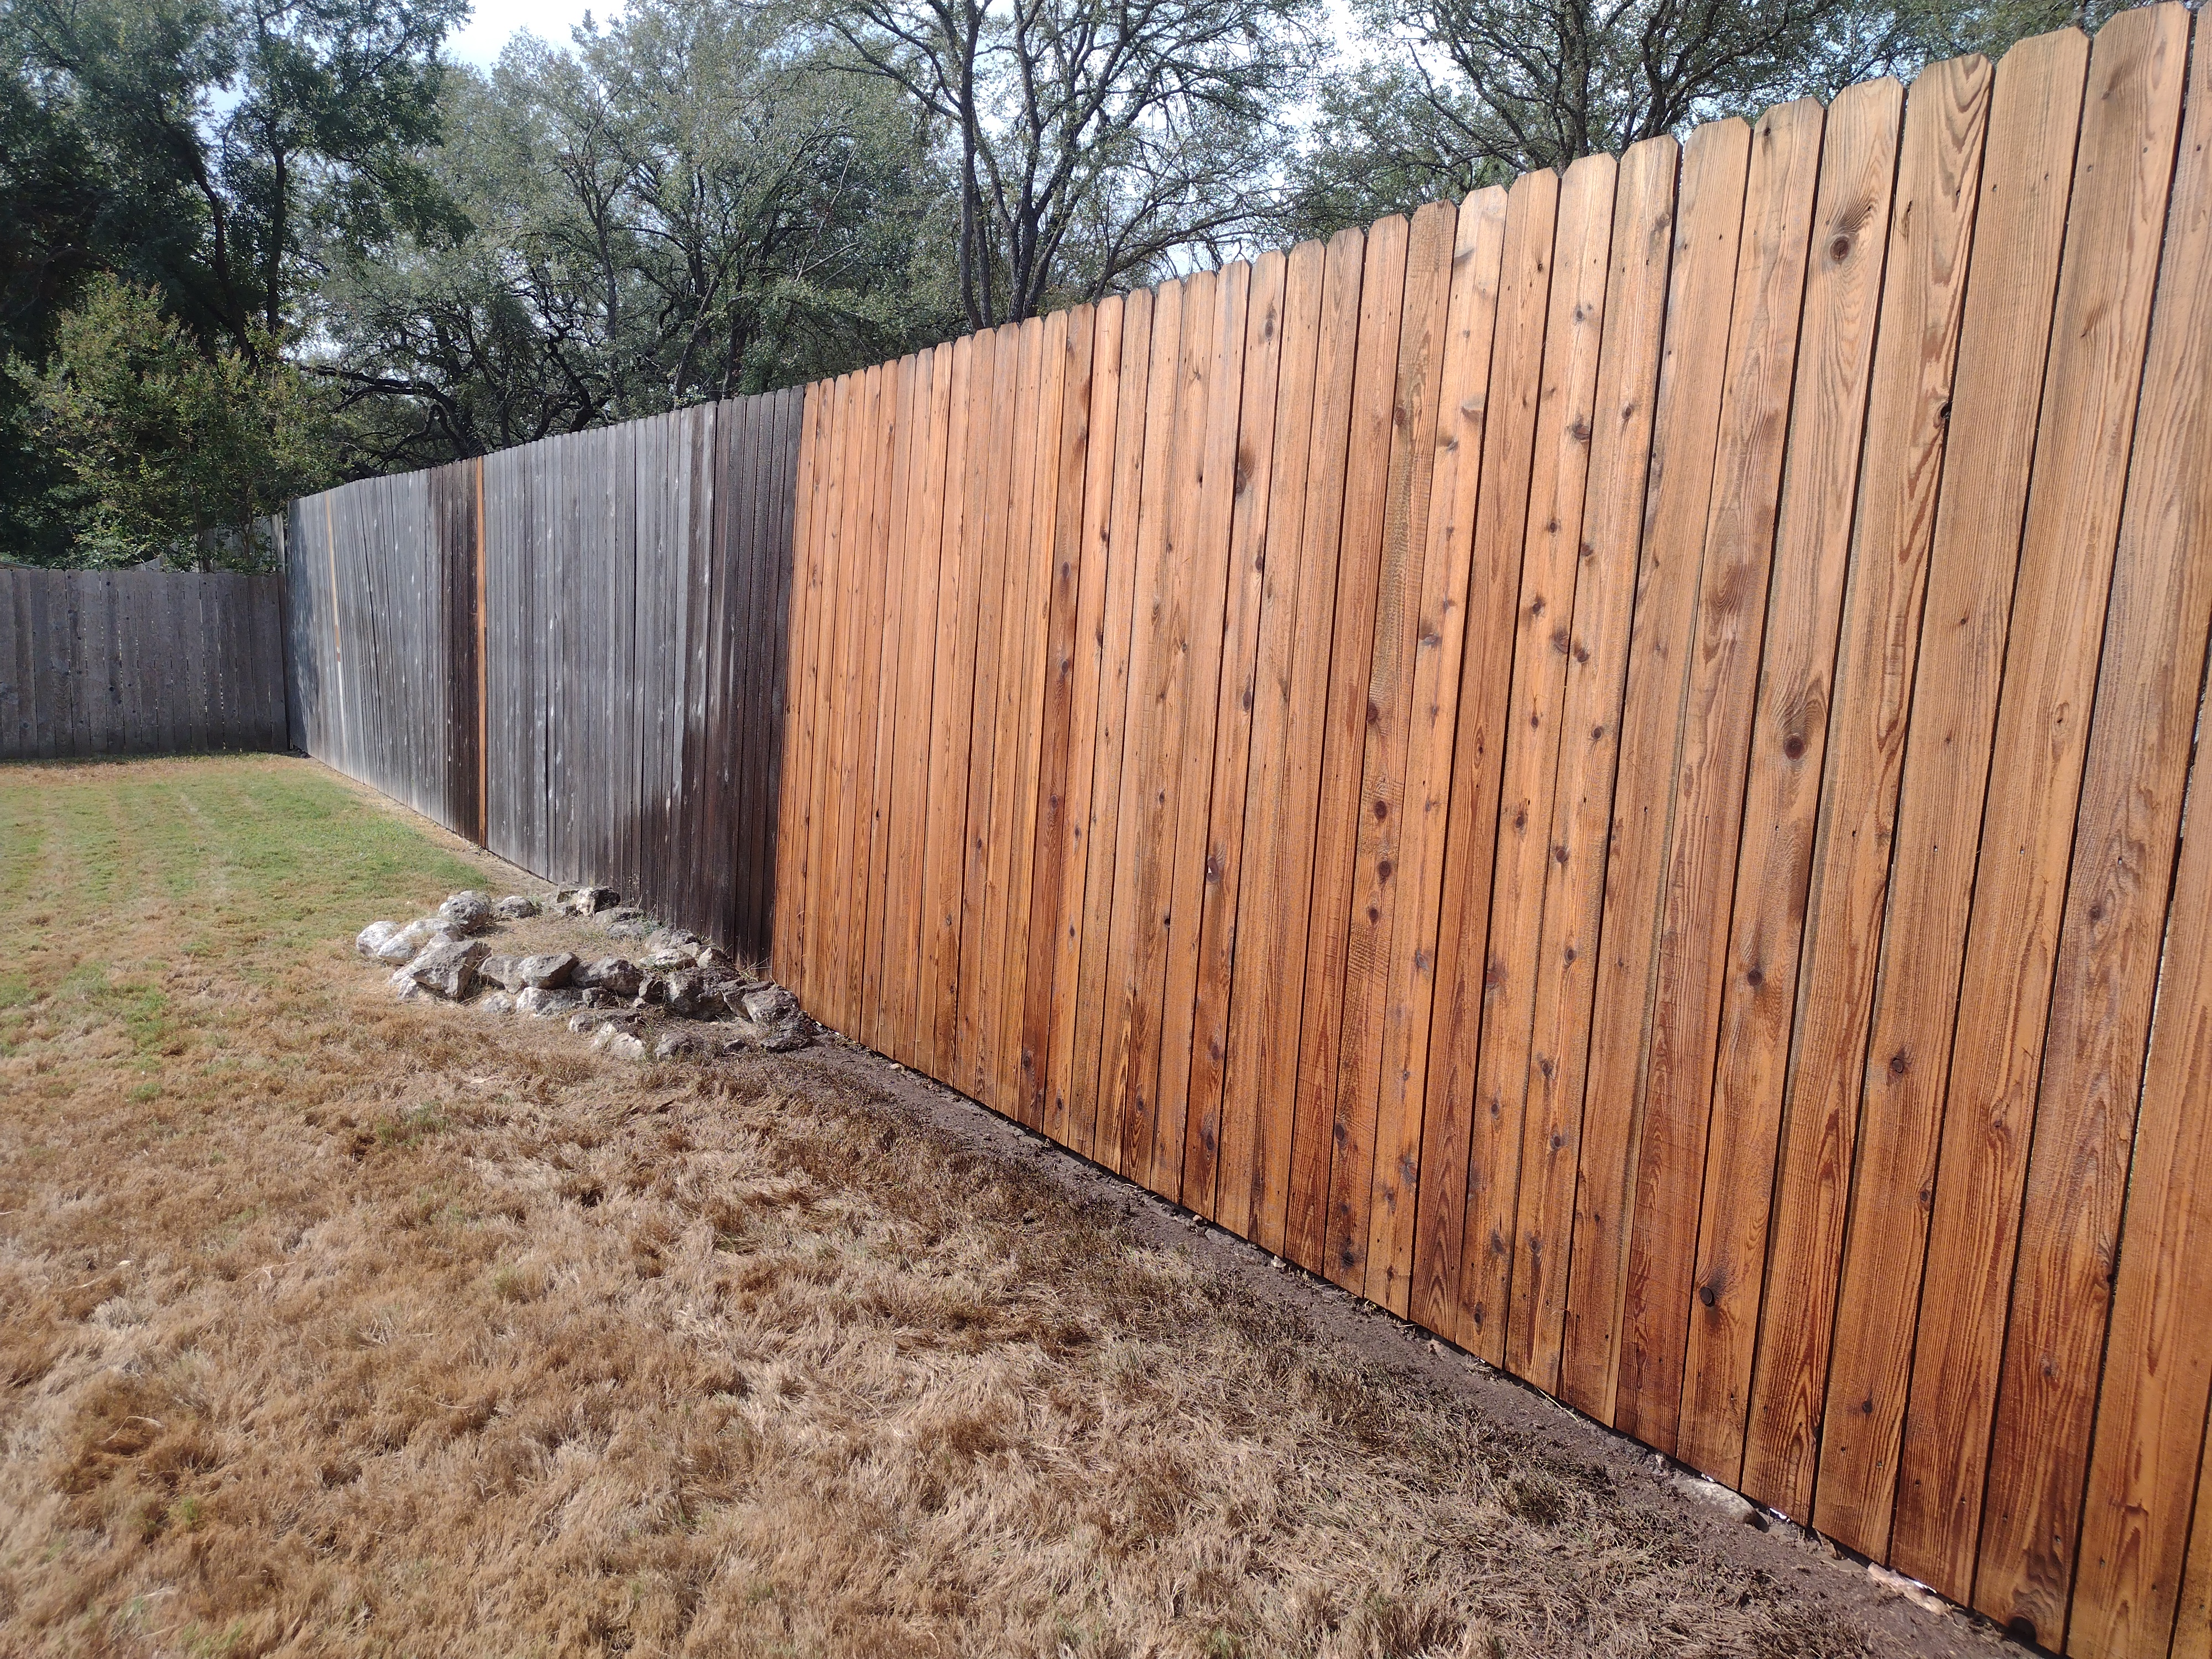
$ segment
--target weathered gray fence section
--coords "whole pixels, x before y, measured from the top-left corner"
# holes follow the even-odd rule
[[[281,583],[276,576],[151,570],[64,571],[0,568],[0,760],[229,750],[281,750],[289,746],[283,662]]]
[[[292,504],[284,535],[290,699],[300,743],[307,752],[461,834],[479,837],[481,767],[477,708],[477,462],[463,462],[422,472],[363,480]]]
[[[292,698],[307,751],[551,881],[601,883],[744,955],[765,957],[774,892],[773,839],[782,733],[793,494],[803,392],[792,390],[562,436],[428,472],[365,481],[294,503],[287,524]]]

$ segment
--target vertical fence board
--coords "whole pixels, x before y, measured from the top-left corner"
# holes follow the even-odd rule
[[[1127,594],[1126,559],[1117,561],[1111,537],[1115,464],[1122,437],[1123,340],[1129,301],[1112,295],[1097,305],[1091,323],[1079,504],[1070,495],[1061,504],[1063,528],[1075,507],[1076,610],[1068,647],[1071,656],[1066,778],[1060,811],[1060,884],[1052,915],[1053,981],[1046,1007],[1042,1128],[1053,1140],[1079,1150],[1085,1133],[1075,1112],[1077,1034],[1101,758],[1110,589]]]
[[[1677,1457],[1731,1484],[1740,1473],[1798,962],[1861,465],[1898,157],[1903,89],[1886,78],[1848,91],[1829,110],[1812,233],[1788,452],[1768,599],[1765,658],[1750,737],[1747,782],[1711,1089],[1713,1126],[1703,1172],[1704,1196],[1694,1262]]]
[[[1078,742],[1076,700],[1085,547],[1085,495],[1088,480],[1097,313],[1085,306],[1068,313],[1057,352],[1060,406],[1055,428],[1045,434],[1054,448],[1050,524],[1042,532],[1042,556],[1049,572],[1043,651],[1043,702],[1039,714],[1037,776],[1032,835],[1023,1000],[1017,1064],[1021,1121],[1057,1139],[1064,1139],[1064,1113],[1053,1112],[1049,1074],[1053,1048],[1052,1018],[1056,990],[1064,999],[1073,984],[1060,981],[1062,897],[1073,855],[1081,852],[1080,836],[1071,841],[1067,816],[1074,784],[1070,774]],[[1080,790],[1087,802],[1087,776]]]
[[[925,857],[925,965],[919,1051],[930,1074],[943,1079],[956,1076],[958,994],[968,795],[981,574],[975,555],[979,538],[969,532],[968,483],[971,432],[986,446],[992,441],[987,422],[972,419],[980,383],[989,376],[988,336],[969,336],[953,347],[940,543],[941,598],[933,697],[929,818]]]
[[[1578,499],[1573,574],[1559,596],[1571,602],[1530,645],[1559,678],[1544,717],[1553,728],[1551,774],[1536,778],[1549,805],[1538,819],[1540,924],[1528,960],[1512,970],[1528,981],[1526,1052],[1519,1055],[1526,1104],[1508,1331],[1509,1362],[1539,1386],[1556,1392],[1562,1364],[1577,1182],[1583,1152],[1583,1083],[1612,805],[1612,785],[1637,574],[1672,244],[1671,217],[1680,151],[1671,138],[1636,146],[1623,157],[1613,185],[1595,391],[1570,395],[1571,409],[1588,397],[1588,446]],[[1584,337],[1577,328],[1565,366],[1547,371],[1573,386]]]
[[[1115,449],[1111,459],[1110,497],[1097,520],[1105,532],[1109,588],[1103,616],[1086,876],[1069,1079],[1071,1146],[1097,1159],[1119,1145],[1119,1103],[1109,1097],[1104,1075],[1112,994],[1112,943],[1119,876],[1119,843],[1126,754],[1144,471],[1156,410],[1170,381],[1163,381],[1160,395],[1152,393],[1156,300],[1149,289],[1127,296],[1123,319]]]
[[[1119,1173],[1132,1173],[1130,1147],[1150,1143],[1149,1093],[1157,1074],[1140,1077],[1143,1058],[1150,1052],[1144,1019],[1145,945],[1157,940],[1158,864],[1166,840],[1160,708],[1171,684],[1172,568],[1166,556],[1167,523],[1174,500],[1176,413],[1192,378],[1183,340],[1192,290],[1188,283],[1170,283],[1158,289],[1153,309],[1141,467],[1133,511],[1135,568],[1122,741],[1125,757],[1119,795],[1101,1044],[1094,1157]]]
[[[1379,553],[1409,226],[1401,217],[1372,226],[1366,236],[1350,360],[1340,370],[1346,385],[1345,457],[1340,475],[1328,457],[1328,491],[1323,506],[1337,583],[1324,723],[1318,735],[1319,780],[1291,1166],[1281,1251],[1300,1265],[1319,1273],[1328,1267],[1329,1197],[1335,1158],[1347,1154],[1337,1141],[1357,1128],[1342,1109],[1344,1016],[1352,956],[1352,902],[1357,886],[1370,681],[1379,593]],[[1338,1264],[1335,1277],[1343,1278],[1350,1264]]]
[[[1971,58],[1923,74],[1912,90],[1893,228],[1851,583],[1844,614],[1797,988],[1796,1027],[1784,1093],[1774,1198],[1775,1215],[1796,1217],[1770,1243],[1741,1475],[1744,1491],[1794,1516],[1808,1516],[1856,1128],[1859,1084],[1871,1013],[1921,622],[1948,434],[1954,394],[1970,411],[1986,393],[1959,375],[1959,352],[1967,303],[1968,251],[1978,234],[2009,259],[2024,234],[2015,215],[2033,202],[2008,179],[1984,198],[1981,155],[1992,111],[1987,63]],[[2057,63],[2008,70],[2006,120],[2033,120]],[[1977,225],[1976,203],[1988,198],[1999,205]]]
[[[1613,1420],[1635,1200],[1649,975],[1656,949],[1676,738],[1693,641],[1694,608],[1721,409],[1728,331],[1751,148],[1750,128],[1726,120],[1698,128],[1685,146],[1652,459],[1655,483],[1648,499],[1624,705],[1585,1093],[1583,1160],[1571,1246],[1561,1397],[1604,1422]]]
[[[1268,254],[1255,264],[1247,287],[1242,341],[1243,373],[1237,423],[1222,665],[1213,717],[1215,728],[1192,1018],[1181,1201],[1199,1214],[1217,1215],[1223,1139],[1222,1114],[1237,951],[1237,907],[1241,878],[1262,609],[1267,591],[1268,519],[1281,359],[1285,262],[1280,254]]]
[[[1173,1200],[1181,1200],[1206,884],[1210,866],[1206,846],[1227,611],[1250,268],[1240,261],[1218,272],[1207,335],[1200,471],[1195,481],[1187,479],[1178,526],[1188,526],[1188,540],[1173,548],[1176,562],[1189,570],[1188,610],[1178,673],[1182,705],[1166,901],[1169,907],[1156,1095],[1158,1104],[1146,1184]]]
[[[2084,750],[2135,422],[2187,58],[2188,17],[2178,9],[2148,8],[2115,21],[2096,45],[2065,259],[1991,760],[1994,789],[1984,809],[1929,1230],[1911,1385],[1899,1449],[1893,1558],[1949,1596],[1969,1597],[2008,1302],[2029,1332],[2069,1316],[2042,1298],[2045,1282],[2031,1273],[2014,1296],[2014,1248],[2066,890]],[[2068,1487],[2030,1522],[2041,1533],[2078,1513],[2092,1386],[2083,1378],[2078,1407],[2030,1407],[2013,1446],[2021,1474],[2047,1462],[2065,1471]],[[2066,1593],[2063,1582],[2008,1605],[2007,1617],[2059,1628]],[[2178,800],[2182,781],[2148,774],[2136,786]],[[2092,1293],[2087,1272],[2063,1285],[2067,1303]],[[2073,1431],[2063,1454],[2051,1437],[2060,1423]],[[2057,1097],[2057,1114],[2070,1120],[2076,1099]],[[2111,1170],[2114,1208],[2123,1178]],[[2109,1261],[2093,1282],[2109,1287]]]
[[[1489,1343],[1514,1373],[1555,1388],[1565,1266],[1562,1249],[1570,1218],[1577,1143],[1535,1062],[1534,1043],[1540,957],[1565,727],[1563,723],[1581,573],[1587,562],[1583,524],[1597,415],[1597,384],[1606,319],[1618,167],[1609,156],[1577,161],[1564,178],[1542,327],[1540,365],[1524,381],[1534,389],[1534,428],[1516,410],[1509,441],[1528,446],[1525,489],[1518,464],[1501,469],[1504,510],[1522,515],[1509,545],[1520,554],[1516,601],[1496,608],[1495,634],[1510,645],[1506,696],[1480,717],[1501,738],[1486,946],[1484,1000],[1474,1091],[1481,1120],[1499,1128],[1476,1141],[1489,1164],[1487,1225],[1510,1241],[1510,1279],[1491,1285],[1484,1299],[1496,1316]]]
[[[2014,416],[2019,470],[1979,476],[1952,465],[1944,501],[1973,511],[1976,486],[2000,490],[1954,549],[1939,525],[1900,797],[1896,865],[1863,1096],[1863,1126],[1844,1262],[1814,1512],[1815,1524],[1872,1554],[1887,1555],[1918,1304],[1975,872],[1978,831],[1983,821],[2017,572],[2033,586],[2035,571],[2021,572],[2020,540],[2031,420],[2008,410],[1992,419]],[[2085,295],[2075,284],[2073,308],[2051,325],[2049,372],[2008,390],[2021,405],[2036,404],[2030,386],[2041,385],[2043,422],[2062,419],[2048,398],[2091,392],[2067,325],[2080,329]],[[2042,279],[2021,297],[2023,331],[2051,312],[2060,237],[2056,202],[2047,242],[2028,265]],[[2072,227],[2106,191],[2078,194],[2097,144],[2087,142],[2075,161]],[[1970,285],[1968,341],[1973,341],[1973,294],[1996,244],[1979,242]],[[1945,1317],[1984,1318],[1984,1310],[1946,1308]]]
[[[1974,1168],[1974,1179],[2025,1203],[1973,1232],[1942,1233],[1957,1158],[1948,1145],[1938,1200],[1938,1237],[1996,1282],[1969,1281],[2009,1328],[1998,1334],[1929,1375],[1926,1316],[1905,1444],[1898,1553],[1948,1565],[1946,1593],[1966,1599],[1984,1473],[1990,1518],[1972,1599],[2002,1621],[2051,1641],[2063,1628],[2084,1632],[2078,1651],[2126,1652],[2164,1631],[2179,1574],[2179,1536],[2160,1540],[2129,1511],[2159,1515],[2177,1534],[2179,1445],[2142,1467],[2154,1485],[2117,1503],[2110,1484],[2082,1509],[2106,1316],[2118,1308],[2114,1273],[2142,1319],[2142,1280],[2187,1259],[2185,1240],[2164,1236],[2187,1209],[2165,1210],[2168,1175],[2136,1164],[2148,1235],[2122,1256],[2118,1241],[2163,931],[2173,985],[2164,1031],[2186,1042],[2191,1006],[2186,936],[2203,914],[2168,900],[2212,614],[2212,562],[2188,548],[2189,526],[2212,523],[2212,308],[2203,276],[2212,253],[2212,64],[2200,36],[2170,217],[2164,172],[2187,46],[2185,17],[2164,7],[2107,26],[2092,63],[2092,94],[2134,109],[2136,129],[2101,183],[2118,198],[2095,227],[2100,386],[2093,392],[2073,386],[2056,456],[2040,438],[2023,555],[2053,566],[2015,601],[2015,641],[2033,629],[2035,702],[1999,725],[1998,793],[1983,830],[1989,932],[1972,936],[1955,1075],[1971,1110],[2027,1131],[2015,1091],[2033,1093],[2033,1144],[2008,1146],[2027,1170]],[[2168,1347],[2138,1324],[2125,1330],[2104,1374],[2114,1427],[2125,1437],[2136,1389],[2169,1386]],[[2094,1611],[2064,1624],[2078,1515],[2091,1526],[2078,1589]],[[2171,1104],[2142,1096],[2143,1121],[2160,1139],[2151,1158],[2172,1160]],[[1987,1455],[1958,1459],[1933,1434],[1984,1431],[1996,1415]],[[2159,314],[2135,393],[2160,233]],[[2108,612],[2094,604],[2108,541],[2118,532]],[[1920,1456],[1938,1455],[1940,1504],[1923,1499]],[[2112,45],[2130,49],[2107,69]]]
[[[1271,1111],[1269,1103],[1291,1099],[1297,1042],[1295,1026],[1279,1042],[1273,1017],[1281,1000],[1297,1000],[1288,983],[1303,958],[1305,890],[1294,874],[1299,839],[1310,848],[1310,808],[1302,803],[1289,754],[1294,688],[1302,665],[1310,685],[1320,682],[1304,654],[1326,636],[1328,623],[1317,617],[1322,582],[1306,580],[1302,556],[1326,249],[1310,241],[1291,251],[1278,277],[1265,258],[1255,270],[1252,316],[1256,324],[1271,301],[1278,307],[1277,340],[1248,362],[1247,404],[1255,441],[1254,499],[1242,507],[1235,545],[1258,566],[1261,586],[1244,786],[1222,811],[1243,815],[1234,832],[1239,844],[1233,917],[1224,921],[1228,1001],[1212,1213],[1220,1224],[1245,1237],[1261,1237],[1270,1171],[1283,1166],[1287,1155],[1288,1111]],[[1268,374],[1274,377],[1273,406],[1263,411],[1251,406]],[[1267,447],[1263,482],[1257,443],[1264,430]]]

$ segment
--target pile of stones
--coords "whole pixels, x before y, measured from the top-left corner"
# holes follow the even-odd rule
[[[609,889],[590,886],[559,889],[544,901],[514,894],[495,901],[474,890],[453,894],[430,915],[404,923],[379,921],[361,930],[356,950],[370,962],[392,966],[391,984],[402,1001],[465,1005],[482,1012],[566,1019],[570,1030],[592,1036],[593,1045],[632,1057],[666,1058],[754,1050],[782,1052],[810,1043],[817,1030],[787,989],[737,970],[725,954],[692,933],[659,926]],[[503,924],[526,921],[543,915],[574,918],[605,916],[601,938],[639,941],[638,958],[556,951],[520,956],[495,954],[493,938]]]

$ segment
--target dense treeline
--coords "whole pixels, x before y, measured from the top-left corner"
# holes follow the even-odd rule
[[[1349,21],[1319,0],[639,0],[558,46],[520,35],[488,73],[451,61],[445,47],[467,0],[0,0],[0,558],[43,564],[250,563],[267,556],[240,528],[299,492],[351,475],[431,464],[595,424],[797,382],[1294,237],[1322,234],[1528,169],[1959,52],[2109,11],[2031,0],[1360,0]]]

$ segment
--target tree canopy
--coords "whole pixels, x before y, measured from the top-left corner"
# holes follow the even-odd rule
[[[469,0],[0,0],[0,557],[46,563],[252,556],[239,526],[311,481],[432,464],[565,431],[832,374],[939,339],[1350,224],[1725,113],[1741,113],[2073,21],[2094,27],[2112,8],[2045,0],[1355,0],[1348,15],[1314,0],[635,0],[557,45],[520,35],[489,70],[453,63],[447,44]]]

